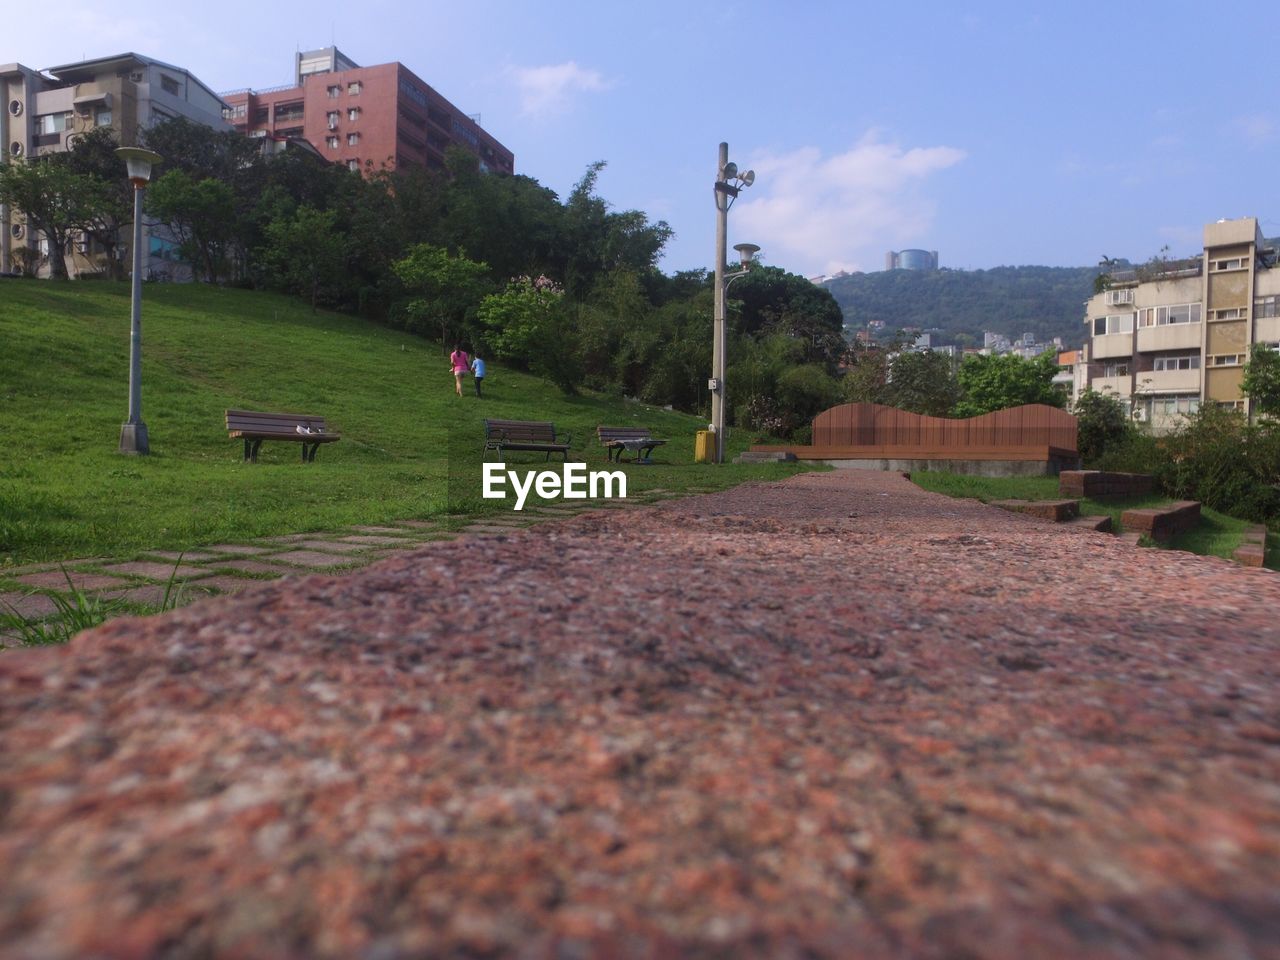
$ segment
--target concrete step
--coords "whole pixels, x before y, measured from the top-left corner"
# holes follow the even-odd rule
[[[1108,515],[1102,516],[1080,516],[1065,522],[1065,526],[1093,532],[1112,532],[1112,518]]]
[[[990,505],[1009,511],[1022,513],[1059,523],[1072,519],[1079,515],[1079,502],[1074,500],[1040,501],[1016,500],[992,501]]]

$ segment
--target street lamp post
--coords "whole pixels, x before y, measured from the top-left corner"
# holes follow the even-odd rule
[[[725,379],[727,350],[726,345],[725,300],[728,283],[743,275],[753,253],[760,248],[750,244],[740,244],[735,246],[742,257],[743,270],[727,276],[725,272],[728,210],[742,189],[751,185],[756,177],[751,169],[739,175],[737,165],[728,161],[728,143],[720,143],[717,174],[714,190],[717,212],[717,224],[715,274],[715,300],[713,320],[713,364],[711,386],[712,402],[712,429],[714,433],[714,463],[722,463],[724,458],[725,424]]]
[[[132,255],[132,286],[128,421],[122,425],[118,452],[134,455],[145,455],[149,453],[148,431],[141,417],[141,284],[142,258],[141,254],[143,194],[151,175],[152,166],[162,159],[158,154],[141,148],[122,147],[115,151],[127,165],[129,179],[134,188],[134,213]]]

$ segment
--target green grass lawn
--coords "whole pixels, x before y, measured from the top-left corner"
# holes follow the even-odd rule
[[[1064,499],[1059,492],[1058,477],[987,478],[932,471],[912,472],[911,480],[924,489],[955,497],[979,499],[983,502],[1006,499],[1047,500]],[[1201,522],[1197,528],[1179,535],[1159,546],[1230,559],[1233,550],[1240,545],[1243,532],[1248,523],[1202,506]],[[1114,530],[1121,530],[1121,513],[1130,509],[1164,506],[1173,502],[1170,498],[1154,495],[1100,499],[1084,498],[1080,500],[1080,513],[1089,516],[1110,515]],[[1280,552],[1268,550],[1266,566],[1279,570]]]
[[[7,454],[0,466],[0,565],[102,556],[125,557],[147,549],[178,549],[229,540],[431,516],[454,518],[511,509],[511,502],[480,500],[483,418],[546,419],[573,433],[574,456],[603,468],[605,457],[593,434],[597,424],[644,425],[672,442],[657,449],[653,466],[626,466],[630,496],[656,487],[677,491],[720,488],[751,479],[777,479],[803,467],[693,464],[694,432],[706,427],[703,419],[594,395],[567,397],[542,380],[490,364],[483,400],[456,396],[441,346],[364,320],[310,309],[288,297],[200,285],[153,284],[144,288],[142,414],[150,435],[151,457],[126,457],[116,451],[128,404],[129,291],[128,284],[0,280],[0,439]],[[322,414],[343,440],[322,446],[314,464],[301,464],[299,444],[264,441],[257,464],[242,463],[242,443],[228,439],[224,425],[226,407]],[[513,469],[539,466],[542,457],[511,455]],[[730,452],[746,449],[748,436],[731,437]]]

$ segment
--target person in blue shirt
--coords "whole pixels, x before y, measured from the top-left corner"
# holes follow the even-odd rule
[[[474,376],[474,383],[476,395],[478,398],[482,396],[482,382],[485,376],[485,362],[477,355],[473,357],[470,365]]]

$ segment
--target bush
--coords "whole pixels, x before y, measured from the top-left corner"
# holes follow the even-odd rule
[[[1264,521],[1280,513],[1276,485],[1280,475],[1280,427],[1270,421],[1249,426],[1239,412],[1207,405],[1188,418],[1186,424],[1163,440],[1157,460],[1156,481],[1168,495],[1183,499],[1194,499],[1209,507],[1244,519]]]
[[[1137,431],[1127,416],[1123,406],[1117,397],[1086,389],[1075,402],[1071,411],[1078,419],[1078,451],[1085,465],[1094,467],[1108,451],[1116,451],[1129,444],[1137,437]]]

